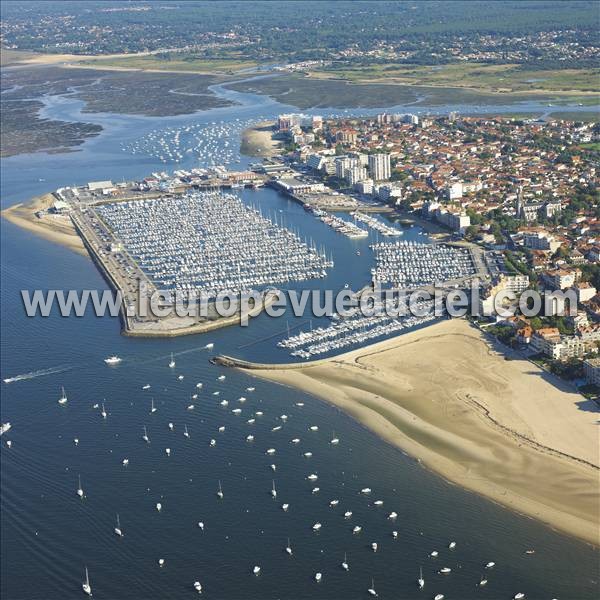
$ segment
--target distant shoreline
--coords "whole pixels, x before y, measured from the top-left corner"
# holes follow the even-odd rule
[[[544,380],[547,374],[530,372],[536,367],[524,360],[504,361],[479,331],[462,320],[447,321],[339,356],[306,364],[272,365],[232,364],[247,369],[249,374],[308,392],[343,409],[386,441],[401,448],[447,480],[479,494],[521,514],[537,519],[550,526],[594,545],[599,545],[600,508],[597,429],[598,410],[591,407],[583,409],[578,405],[586,400],[579,394]]]

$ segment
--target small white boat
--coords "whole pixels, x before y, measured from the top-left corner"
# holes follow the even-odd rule
[[[59,405],[63,405],[67,403],[68,399],[66,395],[64,387],[61,387],[61,395],[58,400]]]
[[[307,479],[311,481],[315,481],[319,478],[318,477],[315,473],[308,475]]]
[[[351,518],[351,517],[353,513],[352,511],[345,511],[344,516],[347,519]]]
[[[106,412],[104,403],[103,401],[101,407],[102,405],[101,415],[103,419],[106,419],[107,417],[107,412]]]
[[[199,581],[195,581],[193,585],[194,589],[199,593],[203,592],[202,591],[202,587],[200,582]]]
[[[10,422],[5,422],[7,423],[3,423],[0,427],[0,435],[1,435],[10,430],[12,426]]]
[[[393,520],[395,520],[398,516],[398,514],[394,511],[393,511],[388,515],[388,519]]]
[[[149,384],[144,384],[146,385],[142,386],[142,390],[147,390],[151,388],[151,385]]]
[[[202,530],[200,531],[204,531],[204,527],[205,527],[203,522],[198,522],[198,527]]]
[[[84,497],[84,492],[82,488],[81,479],[79,475],[78,476],[78,485],[77,492],[76,492],[79,497],[83,499]]]
[[[318,431],[318,426],[310,426],[310,431]]]
[[[184,375],[179,375],[178,378],[178,380],[182,380],[184,379]]]
[[[377,552],[378,548],[378,544],[377,542],[373,542],[372,544],[371,542],[371,549],[374,551],[372,552]]]
[[[217,495],[219,499],[223,499],[224,495],[222,489],[221,483],[219,479],[218,486],[218,488]]]
[[[275,486],[274,481],[273,479],[272,485],[271,496],[274,498],[278,497],[277,496],[277,492]]]
[[[285,547],[285,551],[288,555],[292,556],[293,552],[290,544],[290,540],[288,537],[287,542],[287,546]]]
[[[253,435],[249,435],[246,437],[246,441],[248,442],[252,442],[254,441],[254,437]]]
[[[381,500],[376,500],[375,502],[374,500],[374,505],[377,506],[382,506],[384,502]]]
[[[495,566],[495,562],[488,562],[485,566],[486,569],[491,569]]]
[[[322,526],[321,523],[318,522],[314,524],[312,528],[314,531],[318,531],[320,530]]]
[[[157,503],[156,505],[156,509],[159,513],[162,509],[162,505],[161,503]]]
[[[118,513],[116,516],[116,525],[114,529],[114,532],[117,536],[122,537],[123,535],[120,523],[120,519]]]
[[[448,548],[452,550],[453,548],[454,550],[456,546],[456,542],[452,541],[451,541],[448,546]]]
[[[122,462],[123,467],[124,466],[128,466],[129,464],[129,460],[128,458],[124,458]]]
[[[436,594],[438,595],[434,596],[434,600],[444,600],[444,595],[442,594]]]
[[[330,441],[331,446],[332,445],[336,445],[339,444],[339,439],[335,434],[335,432],[334,431],[333,437]]]
[[[217,379],[218,381],[222,381],[226,379],[226,376],[224,375],[220,375]]]
[[[253,574],[257,576],[258,575],[259,575],[261,571],[261,567],[257,565],[256,564],[253,568]]]
[[[311,493],[314,494],[318,493],[320,491],[320,487],[316,487],[312,489]]]
[[[78,446],[77,445],[79,444],[79,440],[78,438],[74,438],[73,441],[74,445]]]
[[[212,447],[216,446],[216,441],[215,439],[211,439],[209,443],[210,446]]]
[[[203,383],[199,382],[196,384],[196,388],[199,389],[201,389],[203,385]]]
[[[263,416],[264,413],[261,411],[256,411],[255,414],[255,416]]]
[[[320,582],[322,579],[322,573],[318,572],[317,572],[314,577],[316,582]]]
[[[341,564],[342,569],[346,570],[344,571],[349,571],[349,565],[347,561],[347,556],[345,552],[343,561]]]
[[[147,443],[149,443],[149,438],[147,434],[147,430],[145,425],[143,428],[144,432],[142,439]]]
[[[190,411],[195,409],[195,405],[193,404],[191,404],[187,406],[187,410],[189,410]]]
[[[422,568],[420,568],[420,570],[419,577],[417,581],[419,589],[423,589],[424,585],[425,585],[425,581],[423,577]]]
[[[355,534],[359,534],[362,529],[362,527],[357,525],[355,526],[354,526],[352,531],[354,535]]]
[[[487,585],[488,581],[485,577],[482,576],[480,579],[478,586],[482,587],[486,585]]]
[[[271,464],[270,467],[273,472],[276,472],[276,466],[275,464]]]
[[[371,488],[366,487],[361,489],[361,493],[367,495],[365,494],[370,494],[372,490],[371,489]]]
[[[168,423],[168,427],[172,432],[174,428],[174,424],[171,422]]]
[[[104,362],[108,365],[114,365],[118,364],[122,362],[122,358],[119,357],[115,355],[114,355],[104,359]]]
[[[443,574],[445,575],[450,573],[451,572],[451,568],[447,567],[442,567],[438,572],[439,574]]]
[[[329,504],[331,506],[329,507],[334,507],[338,505],[339,504],[339,500],[335,499],[333,500],[331,500]]]
[[[393,539],[398,539],[398,531],[394,530],[393,529],[392,534]]]
[[[237,415],[241,414],[242,410],[240,408],[236,408],[231,411],[233,414]]]
[[[296,444],[300,443],[300,439],[299,438],[295,438],[291,440],[291,443]]]
[[[255,389],[255,387],[248,387],[247,386],[246,391],[251,392],[253,392]]]
[[[171,368],[175,368],[176,364],[175,362],[173,353],[171,353],[171,359],[168,365],[170,369]]]
[[[276,449],[272,448],[268,448],[266,452],[267,455],[272,455],[276,453]]]
[[[368,594],[372,596],[377,597],[378,595],[375,589],[374,584],[374,580],[372,577],[371,587],[367,589]]]
[[[438,555],[439,554],[438,551],[435,550],[431,552],[429,556],[433,558],[436,558]]]
[[[167,456],[170,456],[171,452],[171,449],[169,448],[165,448],[165,452]]]
[[[311,458],[313,455],[313,453],[311,452],[306,452],[302,455],[307,458]]]
[[[157,409],[156,408],[154,404],[153,397],[151,400],[151,413],[155,413]]]
[[[521,600],[525,598],[525,594],[520,592],[516,594],[515,594],[513,598],[515,600]]]
[[[272,432],[274,432],[278,431],[282,429],[282,426],[276,426],[272,428]]]
[[[210,343],[206,344],[204,348],[209,350],[214,348],[214,343]]]
[[[284,512],[287,512],[289,508],[289,504],[287,503],[283,503],[281,507]]]
[[[164,566],[165,560],[162,558],[161,557],[158,561],[158,566],[162,568]]]
[[[190,436],[189,431],[188,433],[187,425],[184,425],[184,431],[183,435],[187,438],[191,437]]]
[[[86,575],[85,582],[82,583],[82,588],[84,592],[84,593],[91,597],[92,595],[92,591],[89,579],[89,576],[87,567],[85,567],[85,573]]]

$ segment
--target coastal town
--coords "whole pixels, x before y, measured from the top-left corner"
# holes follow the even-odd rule
[[[280,188],[300,196],[310,210],[322,210],[317,196],[326,192],[348,198],[347,202],[373,203],[389,206],[404,216],[418,218],[439,226],[452,239],[461,239],[486,250],[490,278],[483,282],[482,314],[486,312],[492,296],[507,289],[519,295],[529,288],[551,292],[573,290],[578,298],[576,316],[549,314],[531,319],[521,315],[505,319],[494,316],[494,323],[482,322],[482,326],[508,346],[525,350],[554,372],[569,378],[585,378],[590,385],[598,385],[600,362],[596,357],[600,343],[600,208],[597,192],[600,128],[596,125],[565,121],[543,121],[498,117],[464,117],[454,113],[441,117],[383,113],[371,118],[326,119],[298,114],[280,115],[272,135],[286,143],[287,152],[283,158],[303,173],[304,181],[279,179]]]

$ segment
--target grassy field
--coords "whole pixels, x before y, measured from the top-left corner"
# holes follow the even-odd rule
[[[180,53],[171,53],[166,55],[158,54],[141,56],[101,57],[87,58],[74,64],[74,66],[82,66],[98,68],[106,68],[130,70],[141,70],[220,74],[233,74],[246,69],[251,69],[257,66],[256,62],[237,57],[220,58],[210,59],[193,55]]]
[[[340,78],[357,83],[393,83],[429,86],[450,86],[470,88],[490,92],[600,92],[600,69],[533,70],[523,69],[518,65],[511,64],[501,65],[492,65],[467,63],[430,66],[395,64],[374,64],[366,65],[330,67],[312,72],[311,76],[322,79]]]
[[[350,82],[340,79],[306,77],[299,75],[284,75],[229,85],[232,89],[269,95],[279,101],[302,109],[327,107],[336,108],[358,108],[387,107],[403,104],[438,106],[450,104],[473,104],[481,106],[508,105],[532,99],[532,95],[524,92],[514,93],[493,93],[465,87],[406,85],[392,82],[384,83],[366,83]],[[558,98],[554,92],[536,94],[534,100],[554,104]]]

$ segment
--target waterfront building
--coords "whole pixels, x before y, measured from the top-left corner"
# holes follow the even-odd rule
[[[585,378],[587,383],[593,385],[600,386],[600,358],[592,358],[584,361],[584,372]]]

